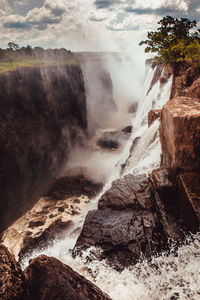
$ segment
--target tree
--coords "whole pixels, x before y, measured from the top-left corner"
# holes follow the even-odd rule
[[[19,45],[13,42],[9,42],[8,45],[9,49],[12,50],[18,50],[20,48]]]
[[[167,64],[174,66],[177,62],[185,60],[191,61],[200,64],[200,54],[199,50],[200,46],[200,30],[189,32],[197,26],[196,21],[191,21],[185,18],[174,18],[170,16],[166,16],[157,23],[161,25],[155,32],[152,31],[147,33],[147,40],[140,42],[140,45],[147,45],[145,49],[145,53],[157,53],[154,59],[156,61],[160,61]]]

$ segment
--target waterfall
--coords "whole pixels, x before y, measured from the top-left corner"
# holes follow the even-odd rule
[[[113,171],[102,191],[77,218],[75,224],[68,232],[65,238],[61,240],[55,240],[53,245],[42,249],[37,249],[29,256],[25,257],[22,263],[23,268],[27,266],[29,259],[42,254],[55,257],[70,266],[76,271],[93,282],[105,292],[114,300],[138,300],[142,298],[144,300],[195,299],[199,299],[200,289],[199,263],[200,255],[200,239],[198,235],[188,238],[187,243],[179,248],[177,253],[172,249],[170,255],[163,254],[158,257],[153,257],[150,262],[145,260],[137,263],[137,265],[133,267],[125,269],[120,273],[109,267],[106,262],[97,260],[87,261],[87,255],[89,250],[85,251],[82,258],[78,257],[74,259],[71,254],[71,250],[74,246],[83,224],[86,215],[89,210],[97,208],[98,201],[102,194],[110,187],[113,180],[129,173],[140,174],[149,172],[160,165],[160,158],[161,150],[158,131],[159,123],[157,119],[148,129],[147,120],[147,115],[150,109],[160,109],[170,97],[172,78],[170,78],[166,84],[161,86],[159,80],[148,92],[155,70],[149,67],[143,88],[144,92],[136,113],[132,120],[133,132],[123,151],[115,154],[116,161],[113,165]],[[126,161],[126,165],[121,175],[120,169],[120,165]]]

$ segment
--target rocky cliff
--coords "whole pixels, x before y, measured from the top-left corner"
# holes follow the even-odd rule
[[[26,68],[20,68],[14,71],[0,74],[0,178],[0,232],[25,212],[30,209],[42,193],[44,193],[52,179],[59,174],[59,169],[63,162],[67,159],[68,153],[73,144],[83,136],[87,130],[87,113],[86,102],[83,78],[81,70],[78,65],[55,65],[37,66]]]

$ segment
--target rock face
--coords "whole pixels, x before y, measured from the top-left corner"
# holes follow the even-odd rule
[[[102,253],[100,254],[100,258],[107,258],[109,262],[115,267],[119,269],[134,263],[139,259],[141,255],[147,257],[159,251],[163,248],[165,238],[162,227],[157,217],[154,205],[154,197],[152,193],[149,180],[144,176],[135,177],[131,175],[129,175],[122,179],[115,181],[112,186],[102,197],[99,202],[99,210],[90,211],[87,216],[83,228],[82,232],[77,241],[75,249],[79,253],[91,246],[96,246],[102,248]]]
[[[161,168],[153,170],[151,174],[150,173],[150,178],[152,183],[155,196],[156,206],[156,210],[160,221],[161,221],[167,240],[169,239],[175,242],[179,242],[183,240],[185,229],[185,225],[182,219],[182,215],[180,207],[178,193],[176,185],[172,181],[167,170],[162,167]]]
[[[200,146],[200,103],[199,99],[197,99],[186,97],[178,97],[169,101],[163,108],[161,112],[160,137],[162,147],[163,157],[163,165],[168,169],[172,169],[176,171],[180,169],[183,170],[194,170],[200,168],[200,154],[199,150]]]
[[[200,94],[198,84],[198,79],[200,75],[200,73],[199,68],[194,68],[190,63],[186,62],[182,62],[177,64],[177,65],[174,69],[174,81],[172,86],[172,90],[171,97],[186,96],[190,97],[199,98]]]
[[[80,175],[81,176],[73,176],[61,178],[54,183],[46,196],[41,198],[34,206],[33,208],[11,225],[8,229],[4,231],[1,237],[3,244],[9,248],[15,256],[17,260],[21,260],[27,252],[30,254],[32,250],[38,247],[44,247],[52,243],[55,238],[60,238],[70,230],[73,224],[74,220],[82,211],[89,202],[91,198],[95,196],[102,188],[102,184],[94,183]]]
[[[49,257],[42,255],[37,258],[30,261],[30,265],[25,269],[25,273],[27,288],[29,292],[28,299],[33,300],[37,299],[38,300],[85,300],[89,299],[94,300],[109,300],[110,298],[105,294],[100,291],[96,286],[74,271],[69,267],[65,265],[53,257]]]
[[[2,245],[0,245],[0,299],[3,300],[26,300],[25,287],[25,278],[20,266],[15,260],[14,256],[10,253],[6,247]]]
[[[178,182],[179,200],[179,204],[182,209],[184,222],[188,230],[194,233],[199,229],[200,219],[200,176],[199,171],[197,172],[181,172],[178,177]]]
[[[50,181],[57,175],[61,165],[66,158],[71,147],[87,129],[86,108],[86,103],[83,79],[80,67],[77,65],[50,65],[45,67],[38,66],[27,68],[20,68],[14,71],[0,74],[0,124],[0,196],[1,200],[0,209],[0,232],[34,205],[35,201],[46,191]]]

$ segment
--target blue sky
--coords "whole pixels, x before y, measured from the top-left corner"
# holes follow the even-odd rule
[[[21,45],[25,45],[29,44],[33,46],[37,45],[54,48],[59,47],[63,47],[74,50],[117,50],[121,47],[126,47],[128,42],[133,41],[136,43],[145,37],[147,31],[156,29],[158,21],[165,15],[171,15],[175,17],[185,17],[200,22],[200,0],[0,0],[0,47],[5,47],[9,41],[13,41]]]

